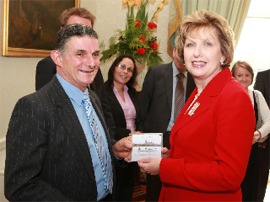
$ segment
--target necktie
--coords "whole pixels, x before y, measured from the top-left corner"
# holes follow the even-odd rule
[[[175,89],[175,93],[174,110],[174,120],[176,120],[185,102],[185,96],[184,89],[183,80],[185,77],[186,76],[182,73],[179,73],[177,76],[177,83]]]
[[[112,174],[111,159],[108,151],[106,148],[105,138],[105,134],[104,130],[101,125],[101,123],[99,124],[100,121],[95,112],[90,100],[88,91],[87,90],[84,94],[83,101],[90,126],[95,146],[102,168],[103,174],[105,181],[105,188],[106,192],[108,192],[112,193],[113,182],[112,180],[113,176]]]

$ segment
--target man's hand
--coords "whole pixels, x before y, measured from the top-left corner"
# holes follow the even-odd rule
[[[132,144],[131,136],[127,136],[129,137],[125,137],[121,139],[114,144],[112,148],[115,156],[119,158],[123,158],[124,160],[128,162],[130,160],[131,154],[131,150],[133,145]]]

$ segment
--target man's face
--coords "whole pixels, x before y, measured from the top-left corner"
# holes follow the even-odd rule
[[[75,24],[81,24],[86,25],[92,28],[92,24],[90,20],[88,19],[73,15],[72,17],[71,15],[67,21],[66,25]]]
[[[56,54],[55,59],[58,63],[58,67],[57,72],[67,81],[81,90],[84,91],[88,85],[92,83],[95,77],[100,65],[100,53],[98,41],[97,39],[87,36],[81,37],[73,36],[68,41],[65,46],[64,52],[62,53],[55,51]]]
[[[176,67],[179,71],[180,72],[184,72],[186,69],[186,67],[180,63],[179,59],[179,55],[178,57],[177,52],[175,48],[173,50],[173,60]]]

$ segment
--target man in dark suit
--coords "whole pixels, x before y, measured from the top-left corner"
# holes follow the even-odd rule
[[[12,114],[6,138],[5,191],[6,198],[11,201],[103,201],[113,199],[112,193],[114,179],[113,174],[115,161],[123,164],[123,158],[127,159],[132,146],[129,137],[116,141],[110,140],[99,100],[93,91],[88,92],[88,86],[93,80],[100,64],[100,51],[96,32],[88,26],[78,24],[65,27],[58,32],[55,49],[51,52],[51,56],[57,67],[57,73],[45,87],[34,93],[21,98],[17,103]],[[91,106],[85,110],[85,98],[90,99]],[[91,116],[86,114],[89,109],[93,110]],[[102,158],[103,154],[107,156],[106,162]],[[90,123],[91,117],[96,117]],[[97,141],[97,135],[102,144]],[[90,95],[85,97],[85,93]],[[96,126],[93,130],[92,125]],[[102,151],[97,149],[101,147]]]
[[[256,77],[255,86],[254,84],[254,89],[259,90],[263,95],[267,103],[269,108],[270,108],[270,69],[263,71],[258,73]],[[263,182],[258,188],[259,191],[258,196],[259,201],[263,201],[265,196],[267,186],[268,182],[269,172],[270,166],[268,162],[266,161],[264,166],[261,166],[260,169],[260,174],[261,182]],[[264,145],[265,146],[264,151],[263,153],[267,155],[262,158],[269,159],[270,157],[270,139],[268,134],[268,138],[265,142],[268,144]]]
[[[176,76],[179,72],[183,72],[185,76],[184,82],[185,98],[186,101],[187,99],[195,87],[194,81],[191,75],[187,72],[183,66],[179,65],[177,54],[175,48],[173,51],[173,62],[156,66],[150,68],[145,78],[142,91],[141,92],[141,110],[143,126],[143,132],[148,133],[156,133],[163,132],[163,146],[169,148],[169,139],[170,131],[174,123],[174,96],[175,88],[177,80]],[[147,175],[146,184],[146,201],[158,201],[159,194],[161,189],[161,182],[158,176],[153,176]]]
[[[256,79],[254,87],[255,89],[260,91],[263,95],[269,107],[270,107],[270,69],[260,72],[257,73]]]
[[[61,13],[59,19],[62,28],[63,27],[75,23],[89,25],[87,26],[94,27],[95,17],[91,12],[84,8],[77,8],[73,7],[65,10]],[[35,89],[38,90],[48,83],[53,77],[55,75],[56,71],[56,66],[50,56],[47,57],[39,61],[36,67],[36,78]],[[96,92],[98,92],[98,91],[102,86],[104,82],[102,74],[100,70],[101,69],[99,69],[95,78],[93,82],[91,83],[90,88]]]

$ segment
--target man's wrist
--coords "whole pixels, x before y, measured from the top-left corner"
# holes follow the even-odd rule
[[[113,156],[114,156],[116,160],[123,160],[124,158],[116,156],[116,155],[113,151]]]

